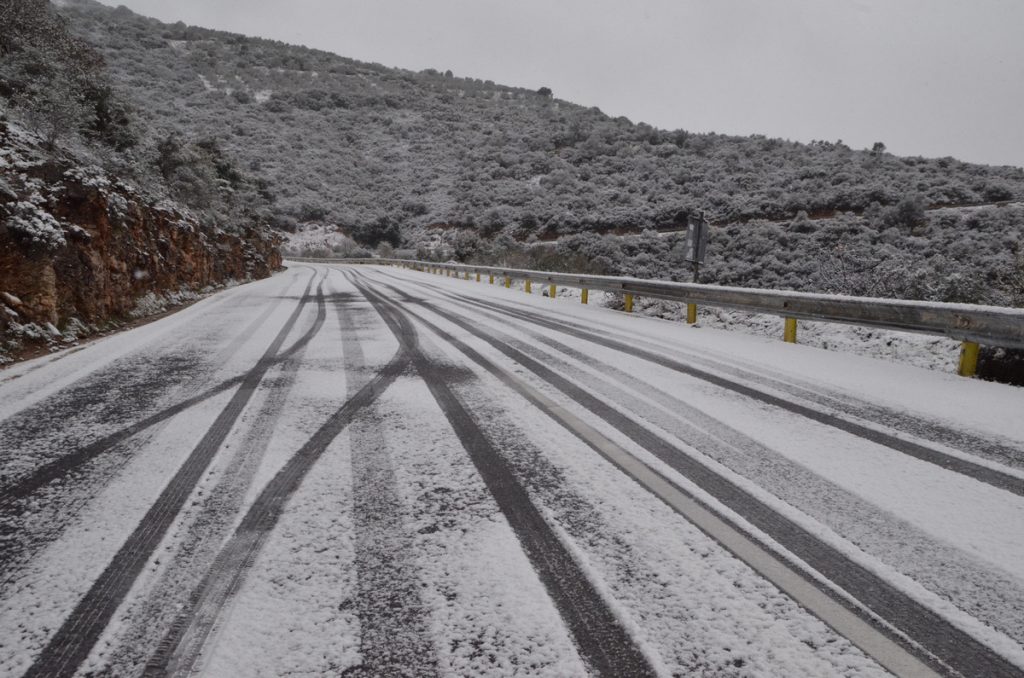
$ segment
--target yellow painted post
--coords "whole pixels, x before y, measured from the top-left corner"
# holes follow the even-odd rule
[[[525,293],[530,294],[532,294],[532,284],[530,279],[526,279],[524,289],[525,289]]]
[[[549,290],[549,295],[551,298],[555,298],[557,293],[557,287],[555,284],[551,284]]]
[[[583,304],[587,304],[588,302],[588,292],[589,292],[587,288],[582,288],[581,291],[581,303]]]
[[[470,272],[467,270],[465,273],[465,279],[468,280],[470,279]]]
[[[686,322],[689,324],[695,324],[697,321],[697,305],[692,303],[687,303],[687,311]]]
[[[972,377],[976,375],[980,347],[978,343],[969,341],[963,341],[961,349],[958,374],[964,377]]]
[[[634,302],[633,295],[628,293],[624,295],[624,309],[626,313],[631,313],[633,310],[633,304]]]
[[[784,341],[788,343],[797,343],[797,320],[794,318],[784,318]]]
[[[478,284],[481,280],[481,275],[479,271],[477,271],[476,274],[476,282],[478,282]]]
[[[489,273],[489,284],[492,285],[494,284],[494,276],[492,272],[490,275]]]
[[[511,279],[508,275],[505,278],[505,287],[510,289],[511,285]]]

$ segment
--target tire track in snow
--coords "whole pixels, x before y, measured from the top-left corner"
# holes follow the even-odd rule
[[[135,423],[89,444],[66,456],[44,465],[0,493],[0,585],[1,593],[31,564],[31,559],[48,544],[58,539],[92,497],[116,477],[131,460],[131,455],[147,443],[147,434],[152,434],[155,428],[177,415],[242,383],[248,373],[224,381],[196,395],[174,404]],[[326,317],[321,281],[316,294],[317,314],[308,330],[287,349],[274,357],[273,365],[288,360],[318,334]],[[217,354],[216,362],[233,354],[267,318],[283,297],[278,297],[269,307]],[[304,304],[311,300],[307,293],[299,297]],[[187,393],[190,387],[186,383],[181,390]]]
[[[243,505],[245,497],[260,466],[295,384],[298,370],[305,354],[305,342],[298,342],[278,357],[279,370],[263,381],[268,393],[258,411],[253,413],[251,424],[238,444],[215,486],[205,493],[203,505],[176,544],[172,562],[141,603],[139,613],[132,615],[140,622],[119,639],[119,647],[108,654],[111,658],[105,670],[117,676],[135,673],[165,640],[166,630],[180,627],[183,616],[180,610],[189,610],[197,603],[193,592],[206,576]],[[326,319],[325,302],[336,303],[345,295],[322,295],[323,279],[318,290],[318,316],[306,336],[315,335]]]
[[[990,648],[859,564],[848,559],[839,551],[711,469],[701,464],[609,405],[533,359],[482,330],[479,326],[392,286],[386,285],[405,301],[419,305],[488,344],[576,402],[690,480],[801,559],[873,612],[917,643],[929,653],[921,658],[945,673],[952,669],[964,676],[1024,676],[1023,670]],[[472,358],[476,351],[417,315],[418,320],[439,334],[443,334],[464,353]],[[794,569],[816,587],[823,587],[799,568]],[[745,532],[725,516],[718,516],[740,532]],[[906,644],[902,638],[888,634],[896,643]],[[908,648],[912,653],[920,655],[920,648]],[[486,359],[476,361],[487,369]],[[831,596],[836,594],[826,589],[821,589]],[[836,599],[844,607],[849,603]],[[366,279],[361,273],[353,275]]]
[[[298,319],[306,303],[300,300],[293,312],[252,371],[245,376],[240,387],[129,537],[32,663],[25,676],[34,678],[45,676],[72,676],[85,660],[150,558],[255,391],[267,370],[274,364],[277,353]],[[313,273],[302,297],[307,299],[315,277]]]
[[[400,342],[409,344],[412,363],[421,376],[464,447],[513,531],[572,635],[582,657],[596,674],[609,677],[628,676],[639,678],[656,675],[649,662],[540,513],[508,464],[453,392],[447,372],[423,354],[416,343],[417,332],[398,305],[372,291],[351,276],[350,280],[373,305]]]
[[[926,446],[784,398],[760,390],[753,387],[678,361],[657,353],[582,329],[574,324],[550,319],[539,314],[515,309],[499,303],[484,302],[432,286],[446,296],[489,310],[499,310],[511,316],[639,358],[779,408],[924,461],[1024,497],[1024,479]],[[408,283],[407,279],[396,278]]]
[[[354,603],[360,626],[360,643],[361,663],[346,670],[343,675],[347,678],[373,678],[377,676],[414,676],[427,677],[437,675],[437,657],[429,635],[428,613],[422,602],[414,555],[414,536],[404,524],[404,507],[398,489],[394,466],[386,446],[381,444],[381,436],[357,427],[351,431],[350,445],[352,461],[354,542],[357,579],[357,594]],[[357,374],[364,364],[360,343],[353,330],[342,335],[343,352],[347,357],[349,374]],[[402,350],[407,355],[416,342],[414,337]],[[353,325],[351,314],[346,314],[348,324]]]
[[[287,503],[314,464],[333,441],[363,410],[369,407],[409,366],[409,346],[401,342],[398,351],[374,377],[358,388],[350,382],[348,400],[288,461],[264,488],[218,556],[187,609],[178,618],[147,665],[144,676],[188,676],[198,661],[223,607],[240,588],[248,572],[279,519]],[[364,629],[364,665],[351,675],[405,675],[397,670],[404,666],[431,665],[432,648],[425,634],[424,613],[417,604],[418,593],[411,563],[402,561],[394,549],[404,546],[400,526],[394,523],[392,514],[372,515],[376,509],[389,510],[370,496],[384,488],[372,486],[381,464],[370,461],[363,465],[353,460],[355,488],[356,552],[360,598],[357,603],[360,622]],[[344,302],[339,307],[347,374],[352,378],[364,368],[362,352],[352,331],[354,315],[345,307],[352,302]],[[376,543],[374,529],[383,528],[382,540]],[[389,500],[398,501],[393,491]],[[432,675],[432,670],[416,675]],[[353,443],[353,456],[359,452]]]
[[[23,501],[47,485],[79,471],[82,466],[136,435],[246,381],[254,374],[273,364],[287,360],[304,347],[318,334],[326,318],[326,311],[321,282],[316,294],[317,314],[311,327],[288,348],[268,361],[263,358],[247,373],[225,380],[193,396],[178,402],[141,420],[90,443],[54,461],[44,464],[28,475],[0,490],[0,517],[18,515],[24,508]],[[273,308],[272,307],[241,332],[240,338],[245,338],[261,326]],[[308,285],[300,303],[300,308],[310,300]]]
[[[762,655],[756,666],[761,675],[891,675],[880,666],[873,670],[865,666],[871,662],[855,645],[803,609],[799,604],[686,520],[685,516],[665,516],[660,505],[635,524],[629,517],[634,509],[646,504],[643,487],[624,477],[613,464],[598,464],[574,443],[565,442],[532,412],[508,412],[509,398],[496,398],[491,381],[473,377],[459,381],[455,389],[464,402],[470,403],[489,434],[501,441],[502,451],[532,496],[599,572],[616,603],[625,608],[663,661],[658,675],[748,676],[750,658]],[[605,477],[604,491],[597,490],[577,475]],[[808,652],[823,663],[813,668],[794,659]],[[796,651],[781,650],[790,642]],[[740,595],[747,601],[737,604]]]
[[[600,377],[524,341],[516,339],[493,327],[489,330],[512,347],[556,369],[596,395],[631,410],[635,419],[645,420],[757,484],[789,504],[817,518],[867,552],[887,556],[886,562],[896,561],[895,567],[977,618],[1006,633],[1018,642],[1024,642],[1024,621],[1018,612],[1024,608],[1024,588],[1018,580],[965,552],[932,537],[920,529],[865,500],[723,422],[616,367],[608,365],[527,326],[515,328],[559,353],[595,370]],[[624,389],[623,385],[659,404],[664,410],[652,407]],[[477,315],[501,323],[505,318],[497,312],[477,311]]]

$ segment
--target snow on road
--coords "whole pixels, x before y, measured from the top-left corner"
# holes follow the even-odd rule
[[[1024,391],[903,365],[641,317],[478,283],[398,269],[293,264],[285,273],[221,293],[150,325],[0,372],[0,676],[109,675],[525,675],[882,676],[900,663],[862,650],[864,638],[845,638],[691,521],[596,451],[567,421],[578,421],[793,568],[798,577],[876,623],[926,675],[1024,675],[1024,495]],[[125,543],[140,543],[139,568],[119,565]]]

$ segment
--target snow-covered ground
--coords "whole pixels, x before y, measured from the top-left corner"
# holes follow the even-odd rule
[[[293,265],[283,274],[222,292],[150,325],[0,371],[0,675],[89,672],[134,675],[148,663],[176,675],[614,675],[625,664],[637,675],[778,676],[882,676],[900,664],[856,633],[847,639],[779,586],[725,534],[715,533],[598,450],[612,448],[706,510],[818,590],[911,641],[939,674],[1008,675],[1024,673],[1024,391],[939,371],[719,329],[708,314],[697,327],[543,295],[393,268]],[[125,543],[142,544],[138,569],[119,565]]]

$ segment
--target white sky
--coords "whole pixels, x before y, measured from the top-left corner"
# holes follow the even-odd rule
[[[434,68],[514,86],[552,88],[557,97],[664,128],[746,135],[756,133],[802,141],[840,139],[855,149],[883,141],[891,152],[902,155],[953,156],[967,161],[1024,166],[1024,0],[222,0],[120,0],[129,8],[144,15],[307,45],[365,61],[415,70]]]

